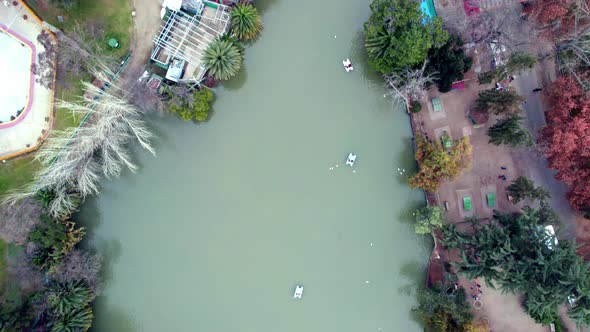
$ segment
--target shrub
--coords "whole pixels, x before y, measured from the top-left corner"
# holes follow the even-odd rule
[[[410,109],[411,113],[417,113],[421,111],[422,109],[422,107],[419,101],[413,100],[415,101],[412,101]]]

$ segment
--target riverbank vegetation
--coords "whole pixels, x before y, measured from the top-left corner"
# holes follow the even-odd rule
[[[418,163],[419,169],[418,173],[409,178],[409,183],[412,187],[421,189],[432,192],[436,191],[442,182],[451,180],[457,177],[463,169],[469,167],[472,150],[467,138],[467,136],[453,142],[451,148],[445,149],[440,142],[431,142],[426,138],[420,135],[416,135],[416,147],[415,158]]]
[[[443,332],[472,332],[481,331],[473,321],[470,304],[467,300],[465,289],[461,287],[456,286],[456,283],[445,282],[444,284],[437,284],[430,288],[420,288],[417,295],[419,305],[414,310],[425,324],[427,327],[424,331]]]
[[[2,321],[1,330],[17,330],[34,328],[56,331],[84,331],[90,327],[93,316],[90,304],[100,291],[99,275],[101,262],[100,258],[77,247],[85,233],[85,229],[76,225],[70,218],[87,195],[99,193],[99,180],[118,176],[123,169],[135,170],[129,151],[129,142],[133,139],[142,147],[153,153],[150,143],[151,134],[142,121],[140,112],[128,102],[126,92],[109,79],[114,75],[104,68],[92,72],[95,77],[100,78],[101,86],[85,83],[86,93],[78,103],[62,102],[61,107],[88,115],[83,127],[55,133],[53,137],[35,156],[43,167],[34,175],[34,181],[18,192],[14,192],[3,201],[9,205],[2,208],[4,216],[0,229],[0,237],[22,248],[10,260],[10,281],[5,284],[0,298],[4,304],[0,315],[11,318]],[[8,288],[17,290],[9,292]]]
[[[470,231],[458,231],[454,224],[444,228],[443,242],[448,249],[459,249],[461,260],[455,265],[459,272],[469,278],[484,278],[488,286],[510,293],[524,294],[523,306],[530,316],[539,323],[547,325],[557,320],[558,309],[561,305],[570,303],[569,316],[579,324],[590,324],[590,314],[586,305],[590,300],[590,289],[588,285],[590,267],[577,256],[574,244],[566,240],[558,241],[555,235],[544,227],[555,220],[547,219],[548,214],[538,209],[526,207],[521,212],[509,214],[496,213],[492,221],[488,223],[473,222]]]

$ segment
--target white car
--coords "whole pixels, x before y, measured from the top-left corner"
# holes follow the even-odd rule
[[[348,157],[346,161],[346,165],[353,167],[351,166],[353,166],[357,156],[355,155],[357,154],[349,153]]]
[[[297,285],[294,293],[293,298],[301,298],[303,293],[303,286],[299,285]]]
[[[342,61],[344,67],[347,73],[353,70],[354,69],[352,64],[350,60],[351,59],[347,59]]]

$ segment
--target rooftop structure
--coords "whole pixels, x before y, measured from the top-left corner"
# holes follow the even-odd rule
[[[227,31],[229,20],[229,6],[203,0],[194,2],[195,6],[185,6],[179,10],[167,9],[160,32],[155,40],[155,45],[150,58],[158,65],[166,69],[173,63],[187,65],[181,71],[183,75],[178,76],[179,68],[174,68],[174,76],[178,81],[191,82],[198,82],[203,78],[205,71],[201,60],[205,51],[213,40]]]

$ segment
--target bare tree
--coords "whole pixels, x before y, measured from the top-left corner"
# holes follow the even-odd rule
[[[425,74],[426,61],[420,69],[406,68],[398,72],[393,73],[384,77],[391,94],[394,99],[394,103],[403,102],[407,111],[409,111],[410,104],[414,100],[420,100],[424,95],[426,87],[434,83],[434,73]]]
[[[102,286],[100,280],[99,274],[102,266],[102,257],[97,254],[91,254],[85,251],[78,249],[74,249],[65,256],[60,265],[57,266],[52,277],[59,282],[65,282],[77,280],[84,280],[92,290],[94,294],[99,294]]]
[[[535,38],[535,34],[529,22],[520,18],[520,14],[521,10],[518,4],[517,5],[501,9],[495,9],[487,10],[469,18],[467,31],[471,31],[472,42],[477,43],[484,43],[488,44],[492,42],[503,45],[509,49],[514,50],[521,48],[534,42]]]
[[[109,178],[118,176],[124,168],[134,171],[138,168],[132,161],[128,149],[128,144],[133,141],[139,142],[140,146],[152,153],[156,153],[150,143],[152,135],[145,125],[138,109],[127,101],[128,95],[111,81],[112,74],[107,74],[108,70],[103,67],[103,71],[94,71],[94,76],[104,84],[100,87],[89,83],[83,83],[86,93],[79,103],[60,102],[60,107],[88,117],[85,123],[78,128],[55,132],[35,157],[44,166],[35,176],[33,182],[22,191],[11,193],[3,203],[14,203],[25,197],[30,197],[42,191],[50,191],[55,193],[55,197],[48,207],[49,214],[55,218],[63,218],[73,212],[78,207],[78,202],[87,196],[99,193],[99,182],[102,176]]]
[[[25,246],[25,250],[19,252],[15,255],[8,256],[7,261],[7,266],[6,270],[12,280],[16,280],[21,290],[28,292],[33,292],[41,289],[43,285],[44,273],[42,272],[31,263],[34,256],[35,248],[34,244],[29,243]]]
[[[28,198],[21,201],[15,206],[0,206],[0,238],[7,242],[21,245],[25,243],[28,235],[35,225],[39,222],[39,218],[43,212],[39,203],[34,198]]]
[[[41,85],[49,89],[54,89],[54,74],[57,62],[57,46],[55,42],[48,32],[42,30],[41,34],[38,35],[37,40],[43,46],[44,50],[38,54],[38,63],[31,67],[32,72],[36,77],[35,81]]]

